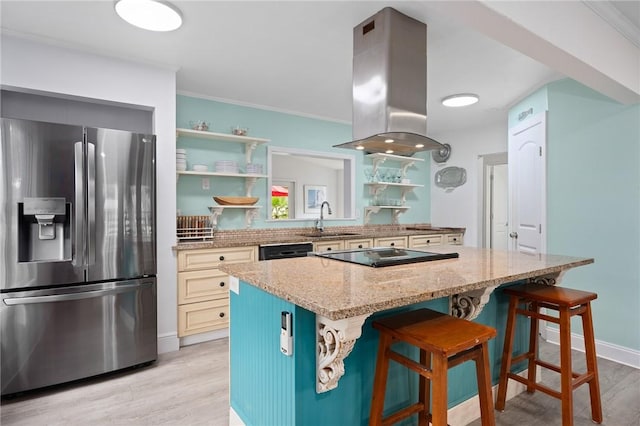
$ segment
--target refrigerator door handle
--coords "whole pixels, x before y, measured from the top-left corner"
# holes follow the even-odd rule
[[[95,189],[96,182],[95,169],[95,145],[92,143],[87,143],[87,176],[88,180],[87,193],[87,198],[88,206],[87,210],[88,216],[87,230],[89,230],[88,247],[88,255],[87,264],[91,265],[95,263],[95,241],[96,219],[96,215],[95,206],[96,202]]]
[[[153,282],[146,282],[142,283],[130,284],[107,289],[75,293],[54,295],[39,296],[12,298],[5,298],[4,303],[10,306],[31,304],[44,303],[79,300],[100,297],[128,292],[147,286],[153,285]]]
[[[85,193],[83,170],[84,170],[83,159],[83,142],[76,142],[74,145],[74,170],[75,192],[74,208],[75,212],[73,220],[74,244],[74,254],[72,257],[72,264],[77,267],[85,265],[84,222],[84,191]]]

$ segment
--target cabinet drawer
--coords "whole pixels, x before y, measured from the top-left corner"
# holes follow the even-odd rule
[[[446,237],[446,244],[457,245],[462,245],[463,243],[463,235],[461,234],[447,234]]]
[[[345,243],[345,249],[356,249],[369,248],[373,246],[373,240],[371,239],[355,239],[353,240],[346,240]]]
[[[226,274],[216,269],[204,270],[182,272],[178,273],[178,305],[189,303],[200,302],[208,300],[228,298],[228,287],[229,276]]]
[[[215,268],[223,261],[230,263],[237,263],[255,261],[257,260],[257,247],[236,247],[232,248],[184,250],[178,253],[178,271],[187,271],[211,268]]]
[[[407,237],[385,237],[383,238],[374,238],[374,247],[392,247],[407,248]]]
[[[314,251],[319,252],[326,251],[330,251],[343,250],[344,248],[344,242],[342,241],[324,241],[322,242],[318,242],[314,243]]]
[[[416,235],[412,236],[409,236],[409,248],[422,248],[432,246],[437,246],[443,244],[443,235]]]
[[[229,305],[228,300],[216,300],[212,301],[202,302],[178,306],[178,337],[182,337],[198,333],[211,331],[228,327],[229,323]]]

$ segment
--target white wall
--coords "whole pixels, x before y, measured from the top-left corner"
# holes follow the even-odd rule
[[[174,254],[171,248],[175,243],[176,180],[175,175],[175,137],[176,101],[175,70],[162,69],[43,44],[11,36],[2,35],[0,84],[37,92],[45,92],[145,106],[154,109],[154,132],[157,136],[157,177],[158,269],[158,352],[176,351],[180,345],[177,336],[176,263]]]
[[[452,147],[451,157],[444,163],[436,163],[431,159],[431,225],[436,226],[465,227],[466,231],[464,238],[465,245],[477,247],[480,233],[479,224],[480,206],[478,174],[479,176],[478,156],[483,155],[503,152],[507,152],[507,118],[505,113],[504,123],[495,124],[482,128],[445,133],[434,135],[437,140],[449,143]],[[465,167],[467,175],[467,182],[463,185],[450,192],[435,186],[435,173],[447,166]]]
[[[327,200],[334,210],[333,215],[337,217],[344,217],[343,203],[337,201],[345,198],[341,190],[339,194],[332,188],[342,188],[338,184],[338,176],[340,173],[333,169],[316,164],[313,162],[306,161],[298,157],[293,161],[287,156],[274,155],[272,159],[272,168],[274,175],[272,179],[276,180],[293,181],[296,183],[295,210],[295,218],[311,218],[315,219],[319,217],[319,213],[304,213],[304,185],[317,185],[321,183],[331,190],[327,192]],[[324,216],[330,219],[332,216]]]

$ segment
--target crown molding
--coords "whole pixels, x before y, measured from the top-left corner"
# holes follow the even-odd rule
[[[611,1],[590,1],[582,0],[582,3],[589,8],[622,35],[637,47],[640,48],[640,27],[633,22],[618,9],[613,4]]]

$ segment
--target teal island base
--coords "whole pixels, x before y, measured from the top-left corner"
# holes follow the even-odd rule
[[[236,290],[231,292],[230,349],[230,404],[235,416],[247,426],[285,426],[289,425],[318,426],[351,426],[368,424],[370,404],[378,341],[377,333],[371,326],[371,322],[379,317],[403,311],[425,307],[445,313],[449,308],[448,298],[436,299],[371,315],[364,323],[361,337],[357,339],[352,351],[344,361],[345,374],[340,379],[336,388],[324,393],[316,393],[316,314],[268,293],[241,280]],[[470,421],[480,416],[477,401],[469,400],[477,395],[475,365],[468,362],[449,370],[448,383],[448,402],[450,408],[465,405],[465,415]],[[499,286],[492,294],[482,312],[474,321],[494,327],[499,331],[497,337],[489,342],[490,362],[493,384],[498,380],[508,303]],[[385,404],[385,412],[395,411],[416,401],[418,397],[418,379],[416,374],[392,361],[389,371]],[[293,339],[293,352],[291,356],[284,355],[280,349],[281,312],[292,313]],[[528,322],[523,320],[517,324],[515,351],[523,352],[528,344]],[[395,349],[418,360],[418,352],[415,348],[399,344]],[[417,424],[417,417],[413,416],[400,424],[405,425]],[[510,383],[510,392],[517,386]]]

